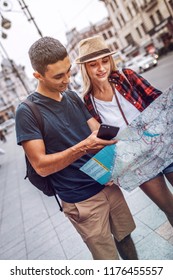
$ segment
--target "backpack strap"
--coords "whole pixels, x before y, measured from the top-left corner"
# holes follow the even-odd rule
[[[38,109],[37,105],[33,102],[28,99],[26,99],[21,103],[25,103],[29,108],[32,112],[36,119],[40,130],[42,134],[43,137],[44,126],[42,117],[39,110]]]
[[[36,119],[40,130],[42,134],[43,137],[44,131],[44,125],[42,116],[39,110],[37,105],[33,102],[28,99],[25,99],[25,100],[21,102],[25,104],[26,104],[32,112]],[[51,184],[50,185],[52,190],[54,194],[54,196],[59,206],[60,211],[61,211],[62,213],[63,209],[58,199],[55,191]]]

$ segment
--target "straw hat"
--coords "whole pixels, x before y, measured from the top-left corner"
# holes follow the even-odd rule
[[[107,56],[114,54],[117,51],[110,51],[102,36],[98,35],[98,36],[91,37],[84,39],[80,41],[78,46],[79,54],[78,58],[74,61],[78,64],[80,64],[91,61]]]

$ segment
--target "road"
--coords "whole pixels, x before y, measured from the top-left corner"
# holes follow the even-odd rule
[[[164,90],[168,88],[173,82],[173,52],[172,52],[170,53],[169,53],[165,56],[159,59],[158,61],[158,65],[154,68],[153,68],[142,74],[142,76],[148,80],[152,85],[161,90]]]

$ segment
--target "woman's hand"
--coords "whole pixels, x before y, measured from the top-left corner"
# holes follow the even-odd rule
[[[111,179],[109,182],[104,185],[109,187],[113,185],[114,183],[113,179],[112,181]]]

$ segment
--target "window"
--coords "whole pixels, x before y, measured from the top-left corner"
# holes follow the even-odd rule
[[[139,28],[137,27],[136,26],[136,30],[140,38],[142,38],[142,35]]]
[[[124,18],[122,14],[120,14],[120,16],[124,24],[126,23]]]
[[[125,36],[125,38],[128,44],[130,45],[134,45],[135,43],[133,38],[131,34],[127,34],[129,35]]]
[[[141,26],[145,34],[147,34],[147,32],[146,27],[144,23],[141,23]]]
[[[156,26],[156,23],[153,15],[151,15],[150,18],[153,25],[154,26]]]
[[[115,4],[116,8],[118,8],[118,4],[117,4],[116,0],[113,0]]]
[[[170,0],[169,3],[170,6],[173,10],[173,0]]]
[[[116,42],[113,42],[113,45],[115,50],[118,49],[118,46]]]
[[[114,51],[113,47],[109,44],[108,46],[111,51]]]
[[[113,5],[112,4],[111,2],[110,5],[111,6],[113,13],[115,10],[115,9]]]
[[[118,22],[120,27],[122,28],[122,26],[121,22],[117,16],[117,20]]]
[[[131,17],[132,19],[133,17],[133,16],[130,8],[128,6],[127,9]]]
[[[137,5],[133,0],[132,3],[133,7],[136,12],[137,13],[138,13],[138,9]]]
[[[161,21],[162,23],[163,17],[161,13],[160,10],[157,10],[156,13],[160,23]]]
[[[104,39],[105,41],[107,38],[106,34],[105,33],[102,34]]]
[[[108,34],[110,38],[114,36],[113,35],[111,31],[109,29]]]
[[[11,79],[12,78],[5,77],[6,86],[8,87],[12,85],[13,83]]]

